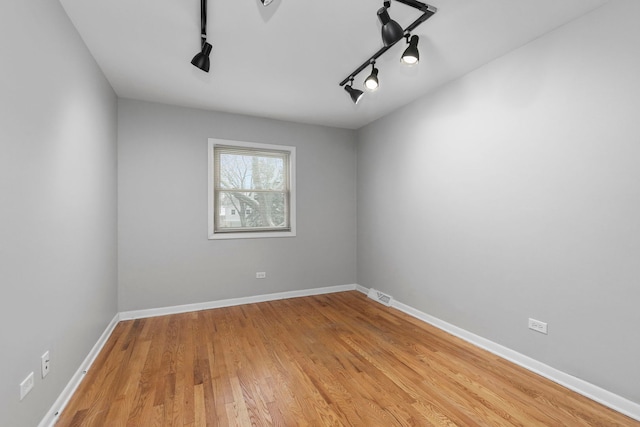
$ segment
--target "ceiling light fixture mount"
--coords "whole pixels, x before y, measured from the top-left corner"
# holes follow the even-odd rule
[[[410,34],[413,30],[436,13],[438,8],[415,0],[396,0],[396,1],[421,11],[422,15],[404,29],[395,21],[390,18],[388,11],[391,5],[391,1],[385,1],[382,8],[377,11],[378,18],[382,24],[382,37],[384,46],[363,63],[345,78],[339,85],[344,87],[351,94],[352,100],[357,103],[354,99],[352,92],[357,90],[352,88],[354,79],[357,75],[370,65],[374,65],[376,60],[399,41],[404,37],[410,45],[403,54],[401,61],[409,65],[417,63],[419,58],[419,54],[417,46],[418,42],[418,36]],[[374,76],[377,84],[377,70],[374,66],[371,75],[365,80],[365,86],[369,88],[370,79]],[[350,91],[345,85],[350,82]]]

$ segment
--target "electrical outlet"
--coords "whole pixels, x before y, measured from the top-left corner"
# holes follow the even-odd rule
[[[547,334],[547,323],[530,318],[529,317],[528,328],[540,333]]]
[[[45,378],[49,372],[50,368],[50,356],[49,351],[46,351],[41,357],[41,370],[42,378]]]
[[[266,272],[256,272],[256,279],[265,279],[266,277]]]
[[[26,395],[31,391],[34,385],[34,374],[32,371],[20,384],[20,400],[23,400]]]

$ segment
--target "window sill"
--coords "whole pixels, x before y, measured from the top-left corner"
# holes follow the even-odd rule
[[[211,240],[220,240],[243,239],[272,238],[296,237],[296,231],[279,231],[277,232],[250,232],[228,233],[217,233],[209,234],[208,239]]]

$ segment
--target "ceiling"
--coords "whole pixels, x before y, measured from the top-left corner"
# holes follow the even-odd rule
[[[421,63],[413,67],[401,66],[399,58],[406,45],[403,39],[378,60],[380,89],[367,94],[357,106],[338,84],[381,47],[380,26],[376,13],[383,0],[275,0],[266,8],[257,0],[208,0],[208,41],[213,45],[210,73],[205,73],[189,63],[200,47],[200,0],[59,0],[116,92],[120,97],[307,123],[354,129],[361,127],[512,50],[603,4],[608,0],[433,0],[426,2],[438,8],[435,15],[417,28],[414,33],[420,36]],[[404,28],[419,16],[421,12],[393,0],[389,13]],[[368,68],[357,77],[354,87],[361,88]]]

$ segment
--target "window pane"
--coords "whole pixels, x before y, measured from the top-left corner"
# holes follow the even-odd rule
[[[260,190],[285,190],[286,176],[285,166],[286,162],[285,155],[281,153],[275,154],[259,154],[243,153],[238,150],[227,150],[221,149],[219,156],[219,171],[220,175],[219,189]]]
[[[218,231],[243,229],[251,230],[268,228],[271,229],[288,229],[287,218],[286,193],[282,192],[257,192],[235,191],[219,191],[218,196],[219,204]],[[231,215],[224,215],[225,212],[232,212]]]
[[[209,239],[218,239],[276,237],[286,237],[295,236],[295,147],[221,140],[209,139]]]

